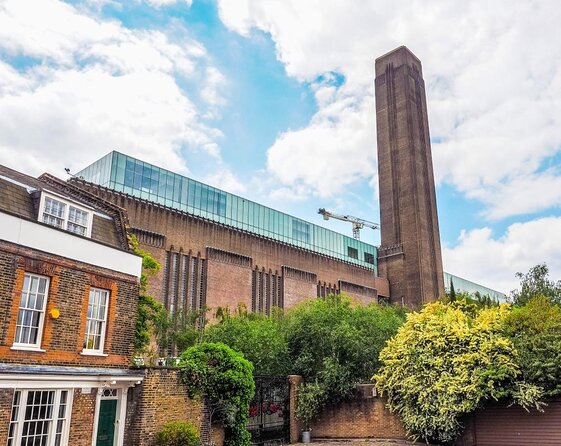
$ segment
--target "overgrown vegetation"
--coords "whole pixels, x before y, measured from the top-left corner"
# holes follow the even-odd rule
[[[244,357],[253,364],[255,375],[288,375],[291,371],[291,360],[288,353],[288,345],[286,339],[285,321],[282,312],[276,310],[271,317],[254,313],[248,313],[244,306],[239,306],[236,313],[232,315],[229,311],[223,309],[219,312],[220,322],[206,328],[203,339],[208,342],[222,342],[235,350],[243,353]]]
[[[200,446],[200,438],[197,429],[191,423],[182,421],[170,421],[165,423],[161,431],[156,434],[156,440],[155,442],[156,446]]]
[[[315,299],[304,302],[288,312],[286,326],[289,355],[293,365],[293,373],[302,375],[305,382],[301,389],[300,401],[305,401],[317,408],[316,415],[326,404],[337,403],[352,396],[358,383],[367,382],[380,365],[378,357],[387,340],[392,337],[403,322],[405,313],[403,309],[373,304],[367,306],[353,305],[349,298],[339,295],[330,295],[325,298]],[[297,408],[303,419],[310,418],[301,411],[308,411],[298,403]]]
[[[462,431],[459,417],[474,410],[487,400],[510,399],[526,408],[533,407],[540,408],[543,392],[539,387],[523,379],[514,344],[504,333],[505,321],[509,314],[509,306],[478,309],[473,305],[462,302],[446,303],[436,302],[426,305],[420,312],[410,314],[406,322],[389,342],[380,355],[383,365],[379,372],[373,377],[379,390],[387,395],[390,410],[399,414],[408,432],[432,441],[450,442]]]
[[[189,348],[182,353],[180,360],[181,376],[182,382],[187,384],[192,397],[197,394],[201,395],[205,406],[202,413],[206,413],[201,439],[204,445],[210,444],[210,428],[213,415],[217,415],[225,428],[225,446],[248,446],[251,440],[250,435],[246,428],[248,420],[249,404],[254,394],[253,365],[240,354],[222,343],[211,343],[205,342]]]
[[[505,319],[505,332],[512,341],[517,352],[517,360],[521,370],[521,375],[524,381],[537,385],[542,389],[547,396],[561,395],[561,308],[545,296],[537,296],[531,298],[523,307],[514,307]]]
[[[207,322],[206,317],[207,309],[193,310],[182,308],[176,311],[172,314],[164,309],[161,310],[153,321],[155,337],[158,348],[160,352],[169,352],[172,356],[176,356],[186,349],[196,344],[201,341],[203,334],[203,330]]]

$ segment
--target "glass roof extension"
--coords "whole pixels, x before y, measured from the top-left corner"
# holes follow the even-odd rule
[[[123,154],[114,150],[75,175],[85,180],[117,191],[122,192],[239,229],[371,269],[377,276],[377,250],[374,246],[262,205]]]
[[[482,296],[488,296],[497,301],[502,303],[506,302],[506,294],[478,284],[450,273],[444,272],[444,279],[446,292],[450,292],[450,283],[453,282],[455,291],[458,292],[467,292],[474,295],[477,291]]]

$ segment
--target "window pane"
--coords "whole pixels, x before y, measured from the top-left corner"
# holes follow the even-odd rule
[[[28,344],[32,346],[38,346],[40,342],[40,330],[42,326],[46,303],[48,284],[48,279],[44,277],[28,274],[24,275],[24,281],[16,325],[15,342],[21,344]]]
[[[103,339],[106,320],[107,303],[109,295],[108,291],[91,288],[90,292],[86,325],[86,329],[83,348],[89,350],[94,350],[103,351]]]

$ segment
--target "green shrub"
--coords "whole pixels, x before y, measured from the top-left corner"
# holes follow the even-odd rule
[[[251,442],[250,434],[246,429],[249,417],[249,404],[254,394],[255,386],[253,379],[253,365],[244,358],[242,354],[221,343],[210,343],[206,342],[191,347],[182,353],[180,361],[181,375],[182,382],[188,385],[189,392],[192,396],[198,394],[202,395],[203,403],[209,409],[209,413],[218,415],[225,428],[225,446],[249,446]],[[210,417],[202,422],[210,428]],[[210,439],[203,436],[203,443],[207,443]]]
[[[161,431],[156,434],[156,446],[199,446],[200,442],[199,435],[195,427],[191,423],[182,421],[170,421],[166,423]]]

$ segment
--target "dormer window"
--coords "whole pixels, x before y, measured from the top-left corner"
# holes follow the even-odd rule
[[[49,225],[69,231],[82,236],[91,237],[91,225],[92,213],[91,211],[72,202],[70,202],[59,197],[43,194],[41,201],[39,220]]]

